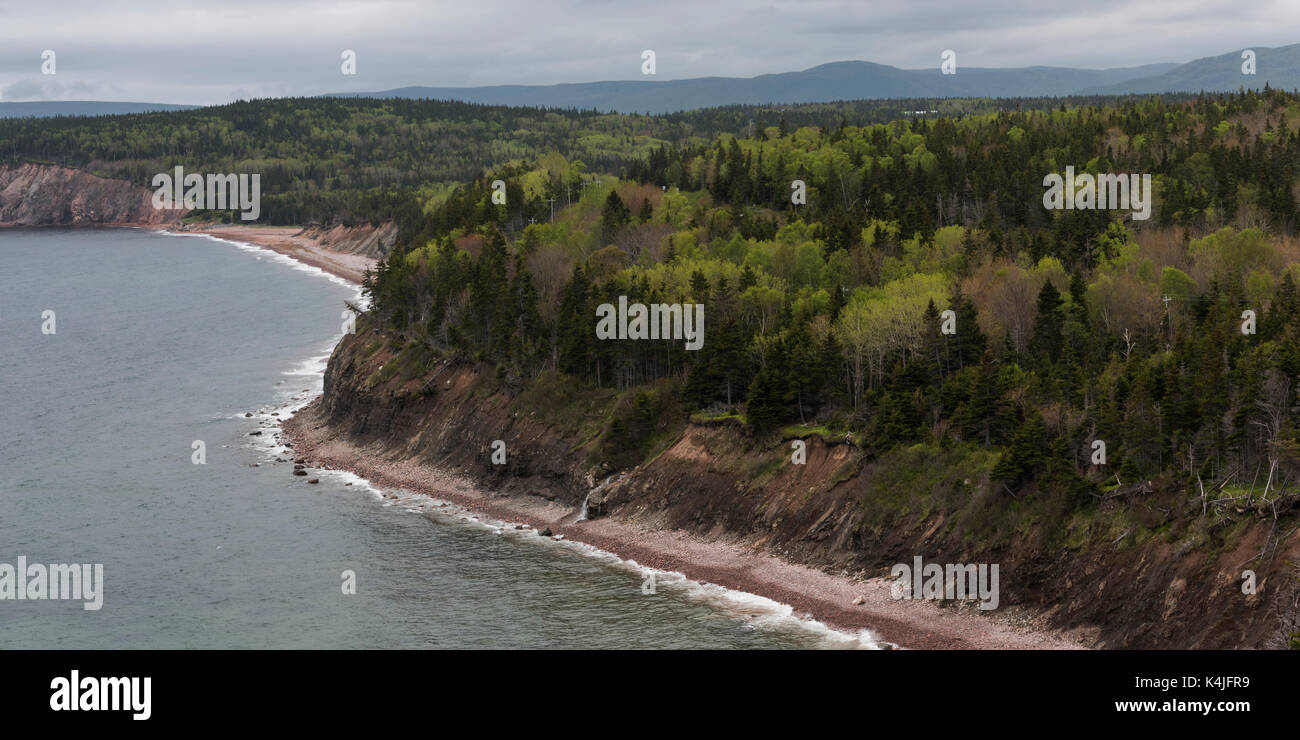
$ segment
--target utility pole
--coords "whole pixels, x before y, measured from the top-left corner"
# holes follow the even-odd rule
[[[1169,304],[1172,299],[1172,297],[1166,294],[1161,297],[1164,304],[1166,313],[1165,321],[1168,333],[1167,348],[1172,346],[1173,333],[1172,320],[1169,314]]]
[[[554,217],[554,205],[555,197],[549,198],[551,214],[550,218],[550,222],[553,223]]]

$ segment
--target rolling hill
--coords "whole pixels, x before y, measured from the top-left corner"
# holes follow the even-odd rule
[[[1274,48],[1257,47],[1257,74],[1249,76],[1241,74],[1241,50],[1180,64],[1168,63],[1105,69],[1090,69],[1038,66],[1015,68],[958,67],[956,74],[944,75],[939,68],[907,69],[864,61],[833,62],[797,72],[761,75],[751,78],[711,77],[662,81],[652,79],[545,85],[511,85],[476,87],[441,87],[413,86],[374,92],[335,94],[340,97],[422,98],[504,105],[594,109],[604,112],[667,113],[721,105],[820,102],[861,99],[959,97],[1016,97],[1212,91],[1233,91],[1243,87],[1300,89],[1300,44]]]

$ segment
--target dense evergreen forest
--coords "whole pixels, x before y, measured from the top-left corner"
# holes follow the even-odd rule
[[[994,485],[993,508],[1033,500],[1048,529],[1110,498],[1153,495],[1145,528],[1194,509],[1223,525],[1227,506],[1284,514],[1296,506],[1300,460],[1295,389],[1300,378],[1300,247],[1296,207],[1300,143],[1300,96],[1268,90],[1230,95],[1053,105],[868,123],[837,114],[829,124],[798,125],[788,112],[769,125],[745,125],[704,142],[694,135],[647,146],[621,177],[582,172],[559,151],[485,173],[428,205],[416,238],[392,251],[365,283],[374,304],[365,323],[402,351],[385,371],[419,377],[436,361],[471,362],[520,393],[536,386],[605,389],[615,396],[593,461],[617,470],[650,456],[687,421],[737,424],[756,438],[815,434],[853,442],[875,458],[920,448],[982,468]],[[1070,165],[1080,172],[1151,173],[1155,190],[1152,218],[1134,222],[1127,211],[1044,209],[1043,177]],[[597,340],[595,307],[622,297],[645,303],[703,303],[706,315],[704,347],[692,353],[679,341]],[[794,180],[807,184],[807,204],[790,202]],[[506,204],[493,204],[491,182],[507,182]],[[941,332],[947,310],[956,331]]]
[[[1059,99],[858,101],[790,106],[734,106],[661,116],[602,114],[590,111],[491,106],[449,101],[323,97],[257,100],[180,112],[108,116],[0,120],[0,163],[52,162],[149,186],[153,175],[180,165],[192,172],[261,174],[262,223],[289,225],[398,221],[404,240],[410,240],[429,205],[453,186],[494,168],[556,152],[566,157],[575,172],[621,174],[658,146],[703,147],[722,133],[761,129],[785,122],[788,127],[831,126],[847,120],[857,123],[883,123],[923,109],[954,116],[1056,106]],[[1107,98],[1082,98],[1070,102],[1095,103]],[[569,197],[565,192],[550,192],[547,197]]]

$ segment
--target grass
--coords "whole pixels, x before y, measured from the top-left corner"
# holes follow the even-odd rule
[[[817,436],[828,442],[832,442],[842,439],[842,435],[837,435],[824,425],[809,425],[797,424],[784,427],[781,430],[782,439],[803,439],[808,437]]]
[[[513,408],[525,415],[529,415],[565,434],[578,439],[590,440],[601,432],[618,398],[617,390],[605,388],[597,388],[577,382],[573,378],[554,371],[545,371],[514,399]]]
[[[776,475],[788,458],[783,450],[778,450],[776,455],[764,455],[746,465],[743,474],[745,487],[762,487]]]
[[[980,482],[986,478],[997,458],[996,452],[973,446],[960,445],[945,449],[935,445],[922,443],[890,450],[864,468],[861,475],[866,491],[859,500],[863,518],[860,525],[878,533],[887,527],[902,525],[904,519],[909,519],[912,526],[919,526],[933,511],[958,512],[968,507],[976,498],[974,494]],[[972,522],[979,528],[983,522]]]
[[[710,424],[723,423],[731,420],[735,420],[741,424],[745,424],[746,420],[744,415],[733,411],[711,413],[707,412],[700,412],[692,413],[689,418],[692,423],[703,424]]]
[[[1080,550],[1095,544],[1113,544],[1118,548],[1128,547],[1133,541],[1134,527],[1120,508],[1103,510],[1096,507],[1087,507],[1073,512],[1066,525],[1063,544],[1067,549]]]

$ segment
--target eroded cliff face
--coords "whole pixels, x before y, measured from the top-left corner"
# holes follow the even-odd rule
[[[356,254],[378,259],[384,256],[396,240],[398,230],[396,224],[388,221],[377,226],[366,224],[351,226],[336,225],[332,227],[309,226],[298,235],[314,240],[324,247],[333,251],[350,254]]]
[[[0,166],[0,226],[17,226],[139,225],[144,226],[170,226],[178,223],[185,212],[180,210],[164,210],[152,208],[152,190],[123,180],[103,178],[89,173],[64,167],[31,163],[15,166]]]
[[[1295,625],[1297,599],[1295,564],[1300,552],[1296,529],[1278,529],[1269,518],[1248,512],[1230,524],[1233,537],[1201,544],[1105,535],[1062,547],[1046,547],[1031,527],[1016,526],[1000,544],[992,545],[949,505],[989,493],[988,480],[971,480],[959,461],[928,452],[906,465],[931,467],[934,506],[921,503],[895,475],[855,445],[808,437],[806,465],[789,465],[790,440],[755,441],[732,424],[688,424],[680,436],[652,459],[599,483],[610,471],[591,471],[586,453],[595,442],[543,421],[537,403],[506,392],[489,376],[464,363],[440,361],[429,373],[407,378],[383,369],[395,352],[371,332],[362,331],[341,341],[328,363],[323,398],[304,412],[310,423],[325,423],[338,435],[390,459],[415,461],[470,477],[489,489],[511,495],[537,495],[578,508],[587,497],[589,513],[736,542],[803,564],[867,576],[888,576],[890,566],[921,554],[927,562],[1001,564],[1001,603],[1025,606],[1048,626],[1073,632],[1097,647],[1166,648],[1282,647]],[[496,439],[507,442],[507,465],[491,465],[488,456]],[[1257,571],[1257,594],[1242,593],[1242,569]],[[882,518],[880,500],[891,497],[903,502]],[[992,513],[1014,506],[1004,501],[988,509]]]

